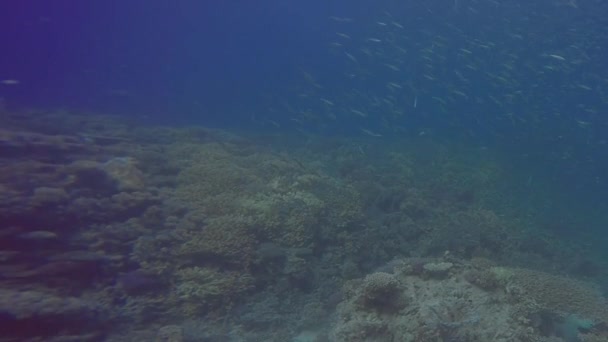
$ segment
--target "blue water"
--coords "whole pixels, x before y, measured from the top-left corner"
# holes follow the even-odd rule
[[[6,45],[0,69],[4,78],[18,78],[24,85],[18,89],[3,89],[5,96],[19,104],[66,105],[147,113],[163,121],[171,111],[187,122],[213,123],[242,121],[259,101],[260,94],[274,92],[293,81],[299,65],[323,66],[325,55],[323,46],[328,30],[327,18],[340,4],[292,8],[282,1],[214,3],[195,1],[184,1],[177,4],[166,2],[133,2],[126,4],[120,1],[77,3],[70,1],[35,4],[27,2],[3,5],[2,38]]]
[[[565,194],[583,208],[606,203],[608,159],[608,122],[604,114],[608,106],[608,5],[600,1],[375,1],[334,1],[302,5],[278,0],[254,2],[164,1],[14,2],[0,4],[1,26],[0,80],[18,80],[18,85],[0,85],[0,95],[10,107],[67,108],[139,118],[149,123],[196,124],[263,131],[291,132],[297,130],[323,135],[382,135],[385,140],[407,136],[428,136],[441,141],[458,141],[501,150],[521,166],[523,183],[547,178],[553,182],[552,192]]]
[[[280,1],[213,3],[200,1],[164,2],[71,2],[3,4],[2,37],[5,47],[0,60],[0,79],[19,79],[19,87],[2,87],[2,96],[12,105],[60,106],[112,112],[160,122],[263,128],[273,128],[275,122],[288,130],[300,127],[292,119],[301,119],[299,112],[310,110],[317,118],[301,124],[302,128],[315,133],[361,133],[360,127],[385,135],[432,133],[439,138],[469,139],[481,145],[496,145],[534,156],[534,160],[551,162],[568,176],[565,187],[604,187],[606,163],[606,121],[601,114],[606,111],[607,9],[605,2],[560,1],[508,2],[462,1],[428,1],[332,2],[302,6]],[[394,96],[394,106],[405,114],[395,118],[378,101],[388,95]],[[302,73],[309,73],[324,88],[312,90]],[[332,118],[319,98],[326,98],[336,104]],[[349,112],[348,106],[371,113],[363,120]],[[391,92],[385,87],[389,81],[404,87]],[[373,58],[362,53],[362,48],[375,49]],[[399,64],[399,72],[387,68],[386,64]],[[356,64],[346,58],[344,52],[357,57]],[[371,36],[385,41],[376,44],[368,40]],[[448,99],[449,104],[441,105],[436,98]],[[350,39],[341,39],[336,32],[347,34]],[[460,90],[467,96],[454,94],[451,90]],[[335,41],[344,46],[331,48]],[[396,47],[408,51],[402,55]]]
[[[510,166],[504,194],[511,199],[511,215],[538,219],[546,229],[568,243],[569,239],[585,240],[603,262],[608,259],[603,246],[608,240],[608,116],[608,3],[600,0],[542,0],[538,1],[462,0],[349,1],[343,0],[299,2],[281,0],[83,1],[23,1],[0,2],[0,96],[2,106],[14,110],[26,108],[67,109],[74,112],[111,114],[149,124],[189,126],[202,125],[258,134],[267,133],[306,137],[374,139],[381,145],[412,139],[467,146],[480,151],[489,151]]]

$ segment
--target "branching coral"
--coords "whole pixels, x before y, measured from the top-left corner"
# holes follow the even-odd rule
[[[491,270],[506,290],[516,296],[524,296],[533,300],[533,304],[540,310],[566,314],[576,314],[585,318],[608,323],[608,302],[597,288],[587,283],[574,279],[562,277],[538,271],[515,268],[496,267]]]
[[[175,293],[190,310],[216,309],[221,305],[230,305],[242,293],[250,289],[253,285],[253,280],[250,276],[237,272],[220,271],[212,268],[192,267],[178,270],[175,274],[176,280]]]
[[[308,192],[293,192],[269,194],[261,194],[245,199],[241,202],[241,210],[249,217],[257,228],[260,236],[282,245],[294,247],[303,247],[311,244],[316,231],[320,223],[319,219],[325,206],[324,202],[319,199],[315,196],[309,193]]]
[[[380,272],[376,272],[365,277],[357,295],[357,301],[364,310],[372,310],[378,312],[384,312],[393,313],[405,307],[406,301],[402,293],[402,286],[397,278],[392,274]]]
[[[239,264],[245,267],[252,261],[254,246],[256,241],[251,231],[251,225],[246,218],[235,216],[223,216],[215,218],[209,219],[204,227],[195,227],[195,229],[186,233],[187,239],[179,248],[178,254],[189,259],[202,259],[206,258],[214,259],[219,262],[223,262]]]

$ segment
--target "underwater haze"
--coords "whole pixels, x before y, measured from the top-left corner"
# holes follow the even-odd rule
[[[344,342],[387,341],[435,342],[476,341],[563,342],[608,341],[608,3],[600,0],[447,0],[311,1],[115,1],[24,0],[0,2],[0,258],[0,341]]]
[[[143,113],[163,121],[172,112],[185,122],[224,123],[249,121],[252,113],[261,110],[260,97],[274,93],[299,80],[298,67],[319,67],[321,71],[329,70],[325,45],[329,28],[328,16],[341,8],[348,14],[362,13],[363,9],[350,9],[348,3],[320,4],[301,7],[281,1],[233,2],[182,1],[177,3],[159,1],[145,2],[102,1],[78,2],[61,0],[52,2],[27,1],[2,5],[3,39],[6,45],[0,65],[3,79],[20,78],[20,89],[3,89],[4,96],[21,105],[55,105]]]

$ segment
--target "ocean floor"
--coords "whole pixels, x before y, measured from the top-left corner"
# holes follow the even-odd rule
[[[426,137],[387,141],[373,137],[355,138],[221,130],[201,127],[158,127],[109,116],[35,110],[14,112],[0,111],[0,341],[109,341],[234,342],[459,341],[608,341],[608,306],[602,290],[607,287],[607,264],[583,239],[569,238],[544,228],[532,204],[521,205],[529,185],[505,157],[486,148],[436,141]]]

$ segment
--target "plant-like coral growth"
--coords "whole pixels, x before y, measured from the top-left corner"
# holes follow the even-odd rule
[[[366,276],[363,281],[360,287],[357,301],[364,310],[370,310],[380,312],[394,313],[403,308],[406,304],[406,300],[403,296],[403,291],[402,286],[397,278],[392,274],[381,272],[377,272]]]
[[[552,312],[569,315],[574,314],[600,322],[608,323],[608,302],[597,288],[589,284],[579,280],[558,276],[538,271],[516,268],[495,267],[491,270],[507,291],[517,297],[524,297],[530,299],[533,306]]]
[[[223,216],[208,219],[205,225],[195,227],[183,233],[186,238],[182,245],[178,249],[178,254],[189,260],[211,261],[217,263],[229,263],[241,265],[244,269],[250,264],[254,249],[255,239],[252,233],[252,228],[246,217],[232,216]]]
[[[220,271],[216,269],[197,267],[190,267],[181,269],[175,272],[175,278],[176,284],[174,290],[176,295],[181,299],[185,306],[186,311],[190,311],[191,314],[199,314],[203,312],[202,310],[217,309],[221,306],[227,307],[233,304],[232,300],[253,287],[253,279],[249,276],[236,271]]]
[[[166,257],[171,258],[174,265],[188,265],[197,265],[197,271],[207,278],[221,277],[212,270],[226,268],[246,279],[253,279],[252,268],[262,273],[274,268],[256,261],[257,250],[269,243],[282,250],[311,250],[327,241],[336,241],[340,235],[361,219],[361,205],[357,190],[334,179],[305,168],[302,163],[282,155],[259,151],[250,146],[228,143],[214,143],[196,144],[181,142],[173,145],[168,149],[172,162],[179,170],[175,195],[188,210],[188,215],[174,223],[173,238],[160,243],[142,239],[137,245],[135,256],[146,269],[165,274],[170,278],[181,279],[177,288],[185,308],[196,304],[186,304],[191,298],[204,297],[207,303],[211,297],[214,301],[235,302],[243,292],[231,290],[229,286],[209,287],[219,282],[184,280],[183,271],[171,275],[170,264],[165,261],[155,259],[149,247],[162,245],[161,250],[170,252]],[[305,257],[290,253],[279,275],[302,288],[309,288],[313,279],[310,266]],[[262,262],[275,262],[262,258]],[[182,311],[192,312],[191,308]]]

